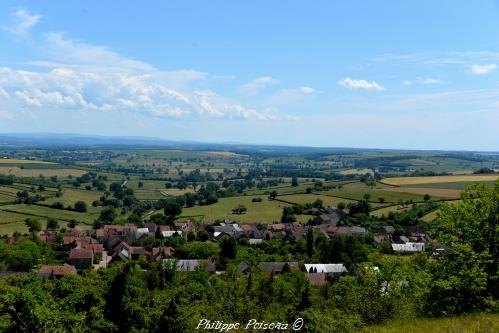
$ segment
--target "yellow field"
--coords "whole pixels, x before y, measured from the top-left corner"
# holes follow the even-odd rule
[[[57,176],[62,177],[67,177],[70,175],[76,177],[81,176],[86,173],[85,171],[76,169],[22,169],[18,167],[4,166],[0,166],[0,174],[12,175],[20,177],[37,177],[40,175],[47,177]]]
[[[342,170],[337,173],[344,175],[361,174],[359,175],[371,174],[373,170],[366,168],[362,169],[352,169]]]
[[[56,164],[52,162],[51,162],[36,160],[17,159],[5,158],[0,158],[0,164],[10,164],[14,163],[25,164]]]
[[[499,179],[499,175],[481,174],[472,174],[468,175],[459,175],[439,176],[417,177],[403,177],[385,178],[381,181],[386,184],[398,186],[405,185],[425,184],[438,183],[465,182],[477,182],[494,181]]]

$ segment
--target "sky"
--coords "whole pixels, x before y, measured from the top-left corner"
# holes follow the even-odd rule
[[[472,150],[499,151],[499,1],[395,1],[140,1],[4,1],[0,1],[0,133],[72,133],[117,136],[147,136],[167,139],[222,143],[227,142],[332,147]]]

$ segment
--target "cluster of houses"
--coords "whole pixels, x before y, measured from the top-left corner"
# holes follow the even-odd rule
[[[408,253],[425,252],[425,245],[433,240],[426,234],[426,230],[424,228],[416,227],[409,227],[409,236],[401,235],[395,236],[395,228],[392,226],[383,226],[379,231],[374,237],[374,244],[380,244],[384,242],[390,242],[393,252],[398,253]]]
[[[171,226],[146,223],[141,228],[131,224],[123,225],[106,225],[99,229],[90,231],[81,230],[78,226],[62,234],[52,231],[41,231],[38,236],[41,240],[58,245],[64,251],[68,253],[67,264],[43,266],[40,270],[40,276],[44,278],[51,276],[58,277],[70,274],[76,274],[78,269],[85,269],[105,267],[114,261],[123,260],[136,260],[142,257],[156,261],[176,261],[178,270],[183,271],[192,271],[201,264],[210,272],[214,273],[216,269],[214,261],[193,259],[185,260],[174,260],[175,248],[168,246],[148,248],[143,246],[145,241],[153,237],[185,237],[189,234],[195,235],[201,230],[210,230],[209,235],[214,242],[219,241],[221,237],[228,236],[238,240],[245,237],[250,245],[257,245],[263,241],[275,238],[285,241],[298,240],[305,237],[309,227],[299,223],[258,224],[250,223],[234,223],[227,221],[213,225],[207,224],[197,225],[189,221],[180,221]],[[424,252],[426,243],[431,240],[426,234],[424,230],[414,228],[409,236],[395,236],[395,229],[390,226],[384,226],[374,237],[374,244],[390,242],[393,252],[402,253]],[[361,236],[368,235],[368,231],[363,227],[353,226],[337,226],[340,217],[336,210],[328,209],[325,214],[319,215],[324,222],[310,227],[330,238],[340,235]],[[307,264],[301,268],[314,285],[324,285],[327,279],[347,271],[343,264]],[[286,269],[292,271],[299,269],[297,262],[282,263],[274,262],[272,263],[259,263],[259,269],[279,273]],[[239,267],[240,272],[246,272],[250,267],[243,262]],[[15,242],[17,238],[4,236],[3,240],[8,243]]]

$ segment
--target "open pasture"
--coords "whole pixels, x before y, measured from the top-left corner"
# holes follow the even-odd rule
[[[35,205],[17,204],[15,205],[4,205],[0,207],[1,217],[6,212],[16,213],[40,218],[53,218],[64,221],[68,221],[74,219],[82,223],[87,224],[91,224],[99,217],[100,208],[92,207],[88,207],[88,213],[83,213],[65,210],[53,209],[47,206]]]
[[[392,187],[394,188],[385,189],[384,191],[394,192],[401,193],[407,193],[421,195],[423,196],[427,194],[431,195],[432,197],[453,198],[458,198],[462,191],[458,189],[433,188],[417,187],[418,188],[404,187]]]
[[[469,174],[465,175],[458,175],[438,176],[416,177],[400,177],[386,178],[382,179],[382,183],[394,186],[398,186],[420,184],[450,183],[455,182],[485,182],[494,181],[499,179],[499,175],[495,174]]]
[[[65,168],[33,168],[35,169],[27,168],[23,168],[16,166],[4,166],[0,165],[0,174],[13,175],[19,177],[37,177],[41,175],[47,177],[57,176],[60,177],[70,177],[68,176],[76,177],[81,176],[86,173],[86,171],[77,169]]]
[[[399,200],[419,202],[423,200],[424,195],[402,192],[398,193],[390,191],[393,188],[379,183],[374,187],[372,188],[360,182],[355,182],[343,185],[342,188],[337,188],[319,192],[313,192],[319,194],[323,194],[353,200],[362,200],[367,193],[369,196],[369,201],[374,202],[380,202],[379,198],[383,198],[385,203],[397,203]],[[432,199],[441,199],[436,197],[435,197]]]
[[[62,192],[62,196],[58,197],[52,197],[44,201],[44,203],[49,205],[55,202],[62,202],[65,206],[70,205],[74,205],[75,202],[79,201],[83,201],[89,206],[91,206],[93,201],[97,200],[105,193],[93,190],[92,191],[88,190],[69,188],[64,188]]]
[[[197,216],[202,215],[204,221],[208,221],[212,222],[218,219],[229,219],[241,222],[265,222],[270,223],[280,221],[283,208],[291,205],[277,201],[270,201],[264,196],[238,196],[238,197],[219,198],[218,202],[212,205],[201,206],[197,206],[189,208],[185,208],[182,213],[182,216]],[[240,204],[243,205],[247,208],[247,212],[244,214],[232,214],[232,209]],[[252,198],[261,197],[263,201],[259,202],[252,202]]]
[[[350,202],[355,202],[352,200],[345,199],[318,194],[292,194],[290,195],[281,195],[276,198],[283,201],[290,202],[296,204],[302,204],[311,203],[318,199],[322,200],[324,206],[334,206],[338,205],[338,203],[342,202],[346,204]]]
[[[0,158],[0,165],[7,164],[51,164],[53,165],[57,163],[47,161],[35,160],[24,159],[8,158]]]

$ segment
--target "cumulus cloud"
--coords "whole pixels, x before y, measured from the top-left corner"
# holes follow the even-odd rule
[[[413,84],[412,81],[408,80],[404,80],[402,83],[403,86],[411,86]]]
[[[116,72],[101,73],[97,72],[85,72],[72,69],[60,68],[44,71],[23,71],[10,68],[0,68],[0,87],[3,98],[9,98],[17,103],[21,107],[30,109],[37,108],[51,109],[55,108],[69,110],[73,109],[101,111],[105,112],[114,111],[126,111],[140,113],[155,117],[168,118],[203,118],[257,120],[268,120],[274,118],[266,114],[243,106],[211,91],[201,91],[177,90],[162,82],[162,73],[145,75]]]
[[[30,29],[38,23],[42,16],[38,14],[32,14],[27,11],[23,9],[20,9],[12,13],[13,26],[6,28],[5,29],[15,35],[22,37],[26,37]]]
[[[270,86],[275,85],[280,83],[280,81],[276,79],[269,76],[264,76],[255,79],[245,84],[240,87],[240,90],[245,93],[253,94],[257,93],[266,88]]]
[[[486,64],[482,65],[474,64],[469,68],[468,73],[469,73],[473,75],[484,75],[492,72],[496,70],[497,69],[497,65],[495,64]]]
[[[347,78],[340,80],[338,83],[342,86],[349,89],[357,89],[375,91],[382,91],[386,89],[380,84],[375,81],[369,82],[365,80],[358,80],[347,77]]]

